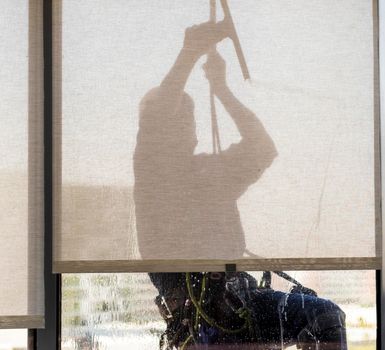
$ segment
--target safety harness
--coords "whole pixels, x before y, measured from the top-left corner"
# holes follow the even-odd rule
[[[223,285],[225,290],[223,294],[220,289],[213,291],[208,281],[216,273],[202,273],[196,274],[186,273],[185,278],[186,296],[178,309],[172,311],[168,308],[166,300],[161,301],[163,302],[168,311],[168,316],[164,317],[167,323],[167,328],[161,337],[160,342],[160,350],[171,350],[176,348],[180,350],[186,350],[190,344],[202,344],[207,343],[202,337],[206,329],[210,329],[212,333],[215,332],[220,335],[221,339],[231,337],[235,337],[249,343],[258,343],[260,339],[260,331],[259,326],[254,316],[251,301],[251,296],[247,297],[251,289],[271,289],[271,278],[273,273],[284,279],[294,284],[289,293],[299,293],[307,295],[317,296],[316,292],[304,286],[286,273],[279,271],[264,271],[261,281],[250,289],[246,278],[236,273],[229,277],[225,275],[225,283],[213,283],[222,289]],[[233,316],[228,319],[236,325],[232,327],[224,324],[211,315],[209,310],[214,298],[218,298],[224,296],[224,303],[231,308]],[[240,279],[245,283],[239,284]],[[204,329],[201,325],[205,325]]]

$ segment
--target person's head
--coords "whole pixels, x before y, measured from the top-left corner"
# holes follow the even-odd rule
[[[187,93],[183,92],[179,102],[179,106],[175,107],[175,103],[167,101],[168,96],[161,96],[159,87],[149,91],[142,100],[140,106],[140,131],[146,139],[150,139],[155,143],[159,141],[161,143],[158,147],[173,147],[176,154],[186,155],[193,154],[197,145],[196,126],[194,114],[194,103],[192,99]],[[167,110],[168,106],[173,106],[173,110]]]

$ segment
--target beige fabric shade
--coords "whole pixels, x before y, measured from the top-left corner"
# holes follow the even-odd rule
[[[0,225],[1,229],[0,262],[1,277],[0,290],[0,328],[38,328],[44,326],[43,240],[43,111],[42,1],[13,0],[0,2],[0,13],[0,64],[2,68],[0,75],[0,118],[1,122],[0,133]]]
[[[270,0],[228,1],[236,33],[228,16],[222,9],[226,1],[216,3],[218,24],[193,27],[210,19],[210,1],[99,0],[55,1],[55,153],[55,237],[54,270],[58,272],[89,271],[173,271],[223,269],[225,263],[237,263],[240,269],[307,269],[378,268],[380,255],[378,247],[380,227],[376,224],[378,177],[378,120],[376,96],[376,12],[371,1],[353,0],[332,1],[308,0],[289,2]],[[238,61],[241,47],[251,79],[244,81],[245,66]],[[210,50],[211,59],[203,72],[202,67]],[[210,103],[209,79],[215,104]]]

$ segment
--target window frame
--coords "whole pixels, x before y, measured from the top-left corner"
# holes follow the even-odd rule
[[[52,143],[53,139],[52,130],[52,120],[53,104],[52,87],[53,81],[52,26],[52,20],[53,0],[43,0],[43,42],[44,72],[44,194],[44,274],[45,296],[45,329],[28,330],[28,350],[38,350],[61,349],[61,275],[52,273],[52,247],[53,243],[52,224],[53,211],[52,198]]]

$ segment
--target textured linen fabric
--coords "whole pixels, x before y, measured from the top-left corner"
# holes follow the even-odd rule
[[[227,84],[233,95],[215,99],[222,154],[213,155],[209,85],[202,68],[207,59],[205,54],[194,65],[188,76],[178,113],[169,109],[176,107],[174,85],[167,80],[173,69],[179,69],[177,58],[185,42],[185,29],[209,20],[209,0],[185,1],[62,0],[55,5],[63,9],[59,29],[62,40],[55,45],[55,53],[61,53],[62,77],[54,83],[60,85],[62,109],[54,117],[62,139],[55,155],[59,179],[56,190],[55,262],[62,263],[93,261],[103,270],[103,262],[158,260],[178,263],[179,259],[223,260],[289,258],[376,258],[375,195],[375,144],[374,27],[372,1],[366,0],[299,0],[294,2],[245,0],[228,2],[251,77],[249,81],[244,81],[232,40],[227,38],[217,44],[217,49],[226,64]],[[224,18],[218,0],[218,21]],[[234,154],[233,162],[220,161]],[[248,144],[238,152],[246,138]]]
[[[0,269],[1,273],[0,294],[0,328],[36,328],[44,326],[43,238],[43,71],[42,48],[42,1],[8,0],[0,2],[0,13],[0,62],[2,69],[0,75],[0,97],[2,102],[0,106],[0,213],[0,235],[1,239],[0,252]]]

